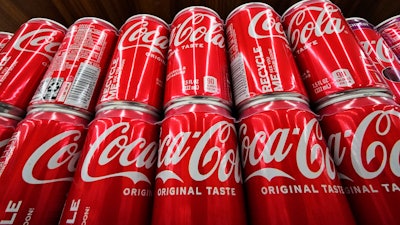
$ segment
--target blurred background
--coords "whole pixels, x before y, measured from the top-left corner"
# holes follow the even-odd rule
[[[236,0],[209,0],[205,1],[193,0],[0,0],[0,31],[15,32],[21,24],[34,17],[42,17],[52,19],[68,27],[76,20],[82,17],[91,16],[102,18],[112,23],[118,28],[131,16],[136,14],[143,13],[151,14],[159,17],[170,23],[177,12],[186,7],[196,5],[200,5],[209,7],[215,10],[224,20],[235,7],[250,1]],[[371,23],[375,25],[390,17],[400,14],[400,0],[333,0],[331,1],[340,7],[345,17],[355,16],[365,18]],[[292,5],[299,1],[293,0],[270,0],[268,1],[261,1],[270,5],[281,15]]]

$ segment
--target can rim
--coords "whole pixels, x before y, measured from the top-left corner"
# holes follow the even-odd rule
[[[137,17],[148,17],[160,22],[168,28],[169,26],[167,22],[161,18],[157,16],[149,14],[143,13],[139,14],[138,14],[131,16],[127,19],[126,20],[122,26],[123,26],[131,20],[135,19]]]
[[[12,119],[18,121],[22,120],[23,118],[13,115],[8,113],[0,112],[0,116],[10,119]]]
[[[316,106],[316,110],[318,111],[324,108],[336,103],[341,102],[348,100],[353,99],[364,97],[383,97],[394,98],[387,92],[383,91],[384,89],[367,88],[365,89],[355,90],[355,91],[343,93],[340,95],[331,98],[321,103]]]
[[[67,30],[67,27],[60,23],[54,20],[48,18],[40,17],[34,17],[36,18],[32,18],[27,21],[27,22],[36,21],[43,21],[51,23],[55,25],[57,25],[66,30]]]
[[[22,119],[26,111],[18,107],[8,104],[9,103],[0,102],[0,112],[3,113],[9,114]]]
[[[290,100],[300,102],[306,104],[308,107],[309,105],[308,101],[303,98],[299,95],[289,95],[291,94],[285,95],[280,94],[278,95],[265,95],[261,97],[250,101],[243,105],[239,108],[239,114],[248,109],[251,107],[261,104],[269,102],[280,101]]]
[[[89,114],[82,112],[81,112],[76,109],[65,106],[54,104],[42,104],[38,105],[35,105],[31,106],[28,110],[28,114],[37,112],[41,112],[45,111],[50,112],[58,112],[65,113],[80,117],[84,119],[89,120],[91,119],[91,116]]]
[[[177,13],[174,17],[172,21],[172,24],[177,18],[178,17],[185,12],[188,11],[195,9],[202,9],[208,11],[212,13],[221,21],[222,21],[222,20],[219,14],[214,10],[210,8],[209,7],[196,5],[197,6],[191,6],[184,8]]]
[[[225,109],[231,112],[231,108],[225,104],[215,99],[204,97],[182,97],[184,98],[180,98],[180,101],[176,101],[172,103],[167,107],[165,109],[165,114],[170,110],[175,108],[178,107],[191,104],[206,104],[220,107]]]
[[[361,17],[348,17],[350,18],[346,18],[346,21],[351,27],[353,30],[353,26],[357,26],[360,22],[361,23],[368,26],[368,28],[375,29],[373,25],[367,20]]]
[[[101,112],[105,111],[106,110],[118,110],[122,109],[133,110],[142,112],[153,115],[158,117],[159,115],[158,111],[153,110],[148,107],[148,105],[146,105],[134,102],[127,102],[119,101],[115,101],[113,102],[103,103],[97,106],[96,107],[96,115]]]
[[[273,7],[263,2],[247,2],[249,3],[245,3],[238,6],[231,11],[226,18],[226,22],[237,13],[242,10],[246,8],[250,8],[260,6],[266,7],[273,10],[276,14],[277,14]]]
[[[0,31],[0,34],[8,35],[13,36],[14,34],[10,32],[2,31]]]
[[[307,5],[310,4],[318,2],[326,2],[333,3],[329,0],[304,0],[297,2],[291,6],[285,11],[284,12],[282,15],[282,19],[283,21],[285,16],[286,17],[289,13],[290,15],[291,11],[295,10],[295,9],[300,7],[302,5],[306,5],[303,3],[307,2]]]
[[[80,22],[86,20],[92,20],[104,23],[105,25],[109,25],[108,26],[116,31],[118,31],[118,29],[110,22],[104,19],[96,17],[83,17],[81,18],[80,18],[73,23],[73,24],[77,24],[75,23]]]
[[[359,21],[366,22],[370,24],[365,18],[359,17],[350,17],[346,18],[347,23],[348,21],[352,21],[356,22]]]
[[[391,24],[392,23],[394,23],[394,20],[398,18],[400,18],[400,15],[397,15],[393,16],[389,18],[388,18],[377,25],[374,27],[378,30],[382,29],[382,28]]]

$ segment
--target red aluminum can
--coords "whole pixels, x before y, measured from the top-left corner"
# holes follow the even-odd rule
[[[156,116],[152,115],[140,108],[126,107],[119,105],[120,109],[107,109],[107,107],[101,109],[89,126],[86,141],[83,147],[72,186],[69,192],[62,216],[59,224],[110,224],[121,225],[126,224],[145,225],[150,224],[151,219],[152,201],[158,144],[159,128]]]
[[[34,93],[58,48],[64,37],[66,31],[65,27],[54,21],[48,19],[38,18],[34,18],[21,25],[9,42],[0,52],[0,105],[9,105],[6,107],[15,107],[15,116],[23,116],[30,100]]]
[[[377,25],[376,28],[381,34],[393,51],[396,55],[399,60],[400,58],[400,15],[397,15],[386,20]]]
[[[168,107],[173,103],[179,101],[184,101],[186,97],[198,96],[216,100],[228,105],[232,104],[231,94],[228,71],[227,56],[225,48],[225,39],[223,22],[217,13],[208,8],[199,6],[192,6],[184,9],[177,14],[172,22],[168,54],[168,58],[165,93],[164,98],[164,108]]]
[[[398,103],[400,103],[400,61],[389,47],[386,42],[380,34],[368,21],[362,18],[354,17],[346,19],[352,29],[365,53],[369,56],[371,60],[381,74],[394,96],[394,100]]]
[[[37,90],[30,103],[30,108],[43,107],[47,104],[56,104],[65,106],[76,109],[87,114],[93,114],[99,93],[112,53],[117,36],[117,31],[115,27],[109,23],[101,19],[90,17],[86,17],[78,20],[72,25],[69,28],[66,35],[49,68],[46,72]]]
[[[239,124],[239,138],[241,142],[242,160],[249,218],[252,225],[260,225],[264,224],[277,225],[283,224],[300,225],[306,224],[311,225],[328,225],[347,224],[356,225],[335,169],[334,163],[331,157],[316,116],[309,108],[308,104],[302,99],[290,99],[270,97],[260,100],[257,104],[246,109],[242,112]],[[303,206],[308,210],[298,210]]]
[[[39,111],[33,110],[18,125],[0,160],[0,211],[0,224],[57,224],[59,220],[75,169],[85,137],[86,127],[88,120],[76,115],[67,113],[67,110],[53,111]]]
[[[1,156],[12,135],[14,132],[15,128],[20,120],[20,118],[14,116],[9,114],[4,113],[0,113],[0,156]]]
[[[298,2],[287,10],[283,15],[282,20],[286,30],[293,49],[294,54],[297,59],[302,72],[302,78],[307,89],[311,101],[317,104],[335,96],[357,89],[367,88],[378,89],[370,91],[387,91],[386,85],[378,72],[370,60],[364,53],[350,28],[338,7],[327,0],[311,0]]]
[[[222,103],[210,101],[194,100],[194,104],[176,105],[168,111],[161,125],[160,145],[158,155],[152,221],[152,225],[163,225],[168,224],[181,225],[185,224],[198,225],[210,224],[229,225],[246,225],[245,207],[243,193],[240,162],[234,120]]]
[[[228,47],[230,55],[234,97],[236,105],[242,106],[248,102],[264,96],[268,94],[283,94],[301,97],[307,100],[307,94],[303,84],[292,54],[289,44],[280,21],[280,16],[269,5],[262,3],[247,3],[233,10],[226,20],[226,28]]]
[[[0,32],[0,52],[10,40],[12,38],[13,34],[9,32]]]
[[[390,96],[383,93],[373,93],[366,91],[335,99],[322,106],[319,112],[321,116],[321,125],[325,137],[331,150],[346,194],[353,212],[358,224],[369,225],[383,224],[388,225],[397,225],[400,220],[399,207],[400,197],[400,149],[399,145],[400,121],[400,106],[396,104]]]
[[[164,21],[155,16],[143,14],[130,17],[121,28],[119,32],[120,36],[106,76],[98,103],[99,107],[104,103],[116,101],[125,102],[127,101],[142,104],[156,111],[162,111],[162,96],[164,89],[164,80],[168,45],[169,27]]]

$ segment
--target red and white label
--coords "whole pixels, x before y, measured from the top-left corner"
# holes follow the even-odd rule
[[[0,188],[1,193],[9,193],[0,197],[0,221],[14,221],[10,224],[36,223],[51,224],[58,223],[59,217],[65,202],[65,198],[70,186],[85,137],[86,133],[85,125],[78,123],[79,118],[71,118],[77,123],[63,122],[60,121],[54,113],[52,120],[35,118],[29,118],[25,119],[19,123],[0,161],[0,181],[2,184]],[[10,211],[10,205],[18,205],[17,209]],[[46,199],[45,203],[42,199]]]
[[[357,216],[356,218],[360,224],[372,223],[395,224],[400,220],[397,208],[397,204],[400,199],[400,184],[399,180],[400,174],[400,140],[396,135],[400,129],[400,110],[393,101],[379,99],[371,97],[371,99],[362,98],[351,101],[351,108],[345,105],[341,105],[348,110],[338,110],[334,113],[325,114],[325,110],[333,109],[338,106],[332,105],[320,112],[322,116],[321,124],[330,149],[336,165],[346,193]],[[365,204],[372,201],[382,203],[378,205]]]
[[[152,201],[158,142],[159,126],[144,121],[140,118],[131,118],[127,113],[120,116],[108,117],[100,116],[92,121],[88,130],[87,141],[83,147],[82,154],[77,169],[78,176],[75,176],[67,198],[60,224],[76,224],[87,223],[98,224],[102,223],[123,225],[134,223],[140,225],[148,224],[150,220]],[[99,195],[89,190],[95,190],[99,193],[113,193],[112,198],[107,195]],[[102,210],[107,207],[106,211]]]

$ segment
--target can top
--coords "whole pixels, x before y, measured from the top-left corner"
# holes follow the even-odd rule
[[[111,110],[130,110],[139,111],[159,118],[159,114],[154,110],[148,108],[147,105],[142,104],[133,102],[121,101],[112,101],[114,102],[109,102],[101,104],[96,107],[96,115],[104,111]]]
[[[19,108],[12,105],[6,103],[0,102],[0,113],[3,113],[12,115],[16,117],[17,118],[22,119],[25,113],[25,111]]]
[[[23,120],[22,119],[22,118],[8,113],[0,112],[0,117],[1,117],[14,120],[17,121]]]
[[[241,120],[258,113],[273,110],[279,110],[283,109],[288,110],[298,110],[307,111],[311,113],[313,113],[309,106],[309,104],[303,99],[299,98],[281,97],[277,96],[275,97],[268,97],[263,99],[256,104],[250,106],[240,111],[239,116],[239,120]]]
[[[166,114],[173,109],[183,106],[188,105],[209,105],[218,107],[228,111],[231,112],[231,111],[230,107],[223,103],[219,101],[205,97],[200,97],[192,96],[194,97],[180,98],[180,101],[176,101],[164,109]]]
[[[162,23],[165,27],[169,28],[169,26],[164,20],[159,17],[149,14],[138,14],[134,15],[128,18],[124,23],[125,24],[132,20],[140,17],[148,19],[146,18],[148,18],[156,21]]]
[[[66,26],[62,25],[62,24],[51,19],[39,17],[35,17],[37,18],[32,18],[26,22],[43,22],[50,23],[50,24],[58,26],[64,30],[67,30]]]
[[[294,4],[285,11],[282,15],[282,19],[283,21],[285,16],[286,17],[287,15],[292,13],[293,11],[311,4],[319,2],[330,3],[332,2],[328,0],[303,0]]]
[[[188,7],[187,7],[179,11],[175,16],[173,20],[174,21],[182,14],[188,11],[200,10],[210,12],[215,15],[218,19],[222,21],[222,20],[218,13],[212,9],[204,6],[190,6]]]
[[[14,34],[10,32],[0,31],[0,35],[14,36],[12,35]]]
[[[76,109],[71,108],[67,106],[64,106],[56,104],[40,104],[38,105],[32,105],[32,106],[28,108],[28,114],[30,114],[40,112],[51,112],[62,113],[71,115],[79,117],[85,120],[89,120],[91,119],[91,115],[84,113]]]
[[[309,106],[309,105],[308,101],[301,96],[289,93],[280,93],[276,95],[265,95],[248,102],[239,108],[239,114],[246,110],[247,109],[253,107],[257,105],[262,104],[269,102],[278,101],[293,101],[300,102]]]
[[[360,17],[348,17],[350,18],[346,18],[347,23],[349,24],[352,29],[358,27],[359,25],[363,25],[363,27],[367,27],[373,29],[374,29],[374,26],[365,19]]]
[[[110,27],[108,28],[115,30],[113,31],[118,31],[118,29],[111,23],[103,19],[96,17],[83,17],[79,19],[74,22],[74,24],[75,24],[79,22],[86,21],[88,20],[93,21],[97,23],[102,23],[104,25]]]
[[[268,8],[272,10],[277,14],[275,10],[269,5],[265,3],[261,2],[251,2],[247,3],[240,5],[231,11],[230,13],[227,17],[225,21],[227,21],[237,13],[243,10],[247,9],[260,7],[264,8]]]
[[[324,108],[337,103],[357,98],[368,97],[383,97],[392,98],[392,96],[387,92],[381,91],[384,89],[366,88],[365,89],[361,89],[339,95],[331,98],[327,100],[316,106],[316,110],[319,111]]]
[[[386,26],[389,26],[394,23],[399,22],[400,22],[400,15],[396,15],[396,16],[391,17],[383,21],[376,26],[374,27],[378,30],[383,29],[385,29]]]

